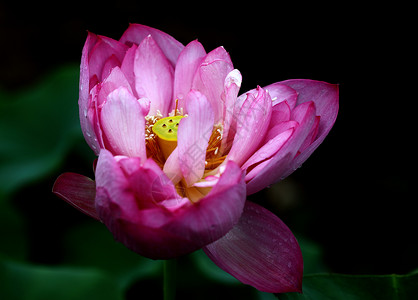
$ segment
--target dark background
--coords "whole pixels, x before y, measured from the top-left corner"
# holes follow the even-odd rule
[[[118,1],[110,4],[89,2],[22,3],[9,1],[0,5],[1,66],[0,73],[0,87],[13,92],[35,84],[44,76],[62,64],[79,64],[82,49],[86,36],[86,30],[118,39],[130,23],[141,23],[165,31],[184,44],[198,38],[208,52],[220,45],[224,46],[243,76],[242,92],[256,87],[291,78],[308,78],[340,84],[340,109],[336,124],[329,135],[307,162],[284,182],[250,198],[270,208],[285,221],[296,234],[306,236],[323,247],[325,261],[331,272],[358,274],[377,274],[406,273],[418,268],[417,225],[415,203],[416,170],[413,166],[416,151],[415,140],[416,135],[414,82],[407,79],[415,76],[410,55],[413,35],[407,7],[371,6],[349,3],[309,4],[280,2],[194,2],[188,6],[173,2],[168,3],[136,1]],[[76,171],[91,176],[90,164],[78,159],[77,154],[70,154],[67,163],[49,177],[29,185],[14,197],[15,204],[29,220],[31,237],[31,261],[52,264],[59,262],[60,249],[48,236],[60,233],[84,217],[50,194],[52,183],[58,174],[65,171]],[[23,199],[29,195],[39,195],[44,201],[40,204],[27,204]],[[282,195],[285,188],[298,197]],[[55,222],[52,229],[48,222]],[[46,227],[50,235],[44,235]]]

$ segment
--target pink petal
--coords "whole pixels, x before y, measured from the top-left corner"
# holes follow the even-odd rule
[[[339,107],[339,89],[338,85],[331,84],[324,82],[300,79],[298,80],[289,80],[281,82],[280,83],[290,87],[297,91],[298,95],[298,104],[312,101],[315,103],[316,111],[316,115],[320,117],[319,123],[315,140],[296,158],[293,164],[293,169],[298,168],[313,152],[322,142],[330,131],[336,120]]]
[[[287,101],[283,101],[273,106],[272,111],[271,121],[269,127],[271,128],[280,123],[285,121],[289,121],[290,120],[291,112],[290,106],[288,105]]]
[[[295,128],[299,125],[298,122],[294,121],[284,121],[277,124],[273,127],[268,129],[268,131],[262,143],[263,144],[267,143],[267,142],[275,137],[279,134],[291,128]]]
[[[142,113],[141,106],[129,91],[125,88],[121,87],[109,94],[107,101],[104,105],[101,112],[101,125],[108,142],[115,155],[124,155],[134,157],[140,157],[144,162],[146,158],[145,139],[145,119]]]
[[[270,96],[262,89],[258,87],[256,95],[248,94],[246,99],[239,113],[237,121],[237,129],[231,149],[227,157],[228,160],[234,160],[238,165],[242,165],[256,150],[266,134],[270,121],[272,109]]]
[[[136,52],[134,64],[135,84],[136,90],[139,97],[140,98],[144,97],[150,99],[150,115],[155,115],[158,109],[166,117],[172,108],[173,74],[173,68],[151,36],[147,36],[140,44]]]
[[[129,28],[125,31],[120,40],[120,42],[128,44],[132,44],[133,43],[139,45],[146,38],[151,35],[158,45],[164,54],[173,66],[175,66],[178,57],[184,46],[179,42],[168,34],[161,31],[160,30],[143,25],[137,24],[130,24]]]
[[[206,55],[199,67],[193,81],[192,88],[198,90],[206,96],[213,109],[216,123],[217,123],[223,120],[223,104],[221,98],[224,86],[226,76],[234,69],[232,62],[228,54],[223,47],[218,47]]]
[[[192,86],[192,81],[197,69],[206,53],[202,45],[196,40],[189,43],[183,50],[180,54],[177,62],[175,71],[174,88],[174,99],[179,99],[179,108],[185,107],[184,101],[186,97]]]
[[[251,194],[261,190],[267,186],[277,182],[283,179],[294,171],[293,161],[301,146],[309,134],[310,131],[315,122],[315,106],[313,102],[307,102],[298,106],[293,110],[294,118],[299,124],[292,135],[278,152],[266,162],[263,163],[263,168],[259,167],[257,169],[258,174],[254,174],[254,170],[252,170],[253,174],[251,175],[252,179],[247,184],[247,194]]]
[[[93,124],[91,121],[92,113],[89,118],[89,111],[90,105],[89,101],[90,97],[90,75],[88,59],[89,59],[89,53],[96,43],[98,39],[96,35],[89,32],[85,43],[83,48],[81,61],[80,72],[79,95],[78,106],[79,104],[79,115],[81,127],[84,137],[86,141],[92,150],[98,155],[100,147],[96,136],[93,128]]]
[[[276,216],[272,213],[258,205],[247,201],[243,214],[240,219],[238,224],[222,238],[204,248],[205,253],[222,269],[238,279],[245,284],[251,285],[261,291],[272,293],[301,292],[302,285],[303,263],[301,252],[297,241],[287,226]]]
[[[180,166],[182,173],[187,185],[190,186],[202,178],[205,168],[205,164],[206,150],[208,146],[208,142],[213,130],[214,122],[214,114],[210,104],[204,95],[197,91],[192,90],[188,95],[186,99],[186,106],[189,116],[181,120],[178,130],[178,151]]]
[[[97,105],[100,107],[103,105],[107,98],[109,94],[118,88],[122,87],[126,88],[132,95],[132,90],[129,83],[126,78],[124,74],[119,67],[114,67],[111,71],[110,73],[104,80],[100,86],[100,90],[98,94],[98,101]]]
[[[95,182],[89,178],[79,174],[73,173],[64,173],[59,176],[55,182],[53,188],[53,193],[55,194],[82,212],[98,220],[99,218],[95,208],[95,197],[96,189]]]
[[[173,183],[173,184],[177,184],[181,180],[183,175],[181,170],[178,152],[178,147],[173,150],[173,151],[167,159],[164,165],[163,170],[166,175]]]
[[[104,64],[102,74],[102,80],[103,80],[107,77],[108,77],[112,70],[116,67],[120,67],[120,62],[116,57],[115,55],[111,55],[106,61]]]

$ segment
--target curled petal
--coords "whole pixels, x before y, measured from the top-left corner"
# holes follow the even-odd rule
[[[152,189],[152,184],[163,185],[158,187],[159,191],[171,190],[173,186],[169,179],[159,180],[166,175],[159,168],[144,164],[134,171],[138,164],[134,161],[128,161],[128,166],[121,166],[108,150],[101,150],[96,171],[97,192],[96,197],[96,207],[100,218],[114,235],[116,239],[132,250],[147,257],[155,259],[167,259],[177,257],[196,250],[218,239],[225,234],[237,223],[242,212],[246,196],[242,170],[233,162],[228,163],[218,182],[209,194],[196,203],[192,203],[185,198],[163,199],[165,196],[169,197],[169,192],[154,205],[141,210],[139,204],[145,194],[135,192],[134,185],[138,185],[138,180],[144,180],[150,184],[145,189]],[[139,178],[130,178],[129,173]],[[130,169],[133,173],[125,171]]]
[[[236,117],[235,113],[236,111],[235,107],[239,90],[241,86],[242,80],[242,76],[239,70],[235,69],[229,73],[225,79],[224,90],[222,94],[222,100],[224,104],[223,113],[224,117],[223,124],[223,135],[221,147],[221,153],[229,150],[228,147],[232,142],[235,133],[236,125]]]
[[[68,203],[76,208],[82,212],[94,218],[95,219],[99,220],[97,212],[95,208],[95,196],[96,186],[94,181],[89,178],[79,174],[73,173],[62,173],[57,179],[54,184],[53,189],[53,193],[57,195]]]
[[[300,292],[302,287],[303,263],[301,251],[296,239],[286,225],[276,216],[272,213],[258,205],[247,201],[242,215],[237,225],[223,237],[215,242],[203,248],[208,257],[214,261],[219,267],[233,276],[245,284],[251,285],[261,291],[273,293]]]

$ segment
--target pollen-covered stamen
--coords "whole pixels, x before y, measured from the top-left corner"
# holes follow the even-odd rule
[[[208,143],[208,147],[206,153],[205,166],[205,170],[207,171],[212,170],[216,168],[225,160],[226,156],[220,151],[222,138],[222,125],[216,125],[213,129],[211,136]]]
[[[162,153],[157,141],[157,137],[152,130],[152,128],[158,120],[160,120],[163,116],[158,110],[156,116],[146,116],[145,136],[147,156],[148,158],[152,158],[161,168],[163,168],[165,161],[165,159]]]
[[[156,135],[157,139],[156,139],[159,146],[165,159],[167,159],[169,156],[177,146],[177,133],[179,124],[181,120],[185,116],[179,115],[175,115],[177,116],[172,116],[160,119],[152,127],[152,132]]]

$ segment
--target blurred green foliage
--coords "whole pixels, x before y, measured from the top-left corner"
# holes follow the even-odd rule
[[[101,223],[85,218],[56,197],[48,203],[53,178],[60,172],[73,170],[60,169],[65,165],[84,156],[83,164],[92,163],[94,156],[83,140],[78,117],[78,66],[67,66],[58,70],[34,86],[18,92],[0,92],[0,232],[2,239],[0,246],[0,299],[32,300],[65,299],[159,299],[162,295],[162,262],[143,258],[113,240],[112,236]],[[178,299],[257,299],[261,300],[282,299],[406,299],[407,295],[418,295],[417,274],[384,276],[353,276],[322,273],[329,271],[322,258],[323,252],[320,246],[303,237],[297,237],[303,252],[305,269],[304,294],[275,295],[259,292],[240,283],[234,278],[221,270],[201,251],[179,259],[178,269],[177,292]],[[37,222],[43,222],[41,229],[45,239],[33,235],[31,228]],[[67,217],[53,206],[55,202],[63,205]],[[46,249],[57,243],[62,247]],[[33,249],[37,249],[40,254],[33,255]],[[55,252],[55,258],[48,257]]]

